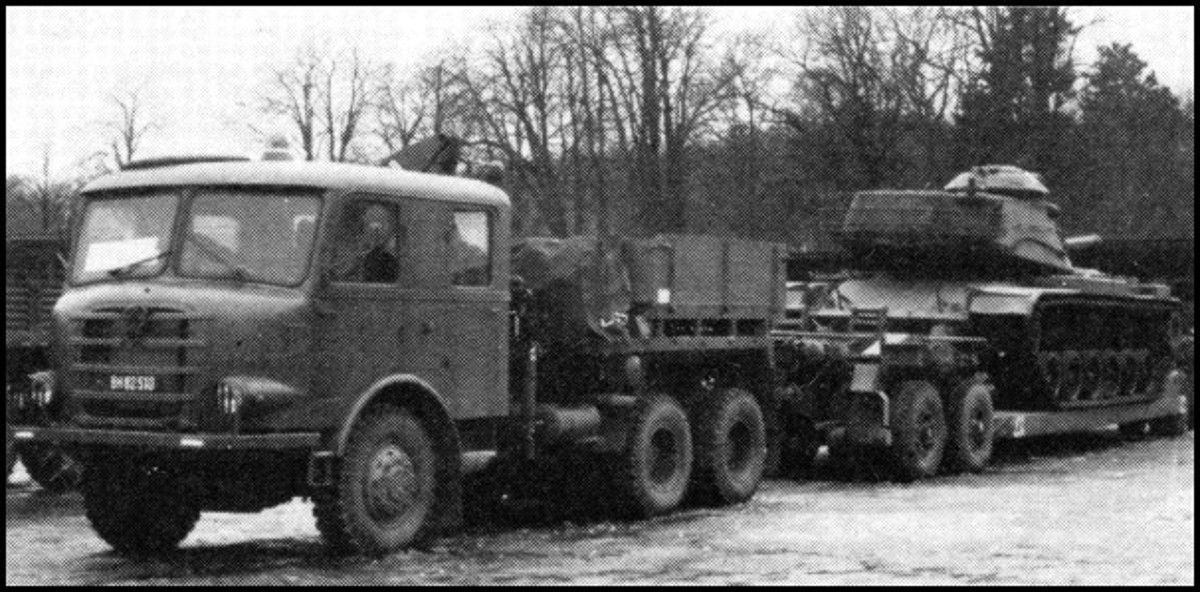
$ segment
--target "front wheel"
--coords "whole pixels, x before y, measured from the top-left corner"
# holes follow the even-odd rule
[[[438,462],[434,444],[425,426],[411,414],[401,409],[384,406],[371,411],[362,419],[352,435],[334,489],[316,496],[316,516],[319,529],[328,545],[337,552],[380,556],[409,548],[431,537],[435,520]]]
[[[175,550],[193,530],[200,517],[200,505],[183,472],[175,467],[154,465],[118,458],[98,458],[88,463],[82,488],[86,514],[96,533],[118,553],[135,557],[160,555]]]
[[[767,439],[764,415],[756,399],[748,392],[736,389],[718,392],[713,396],[700,401],[694,422],[695,430],[695,475],[693,481],[695,497],[701,504],[717,506],[733,505],[748,501],[754,496],[762,482],[767,455]]]
[[[892,404],[892,427],[894,440],[891,452],[892,472],[897,480],[907,483],[934,477],[940,471],[948,440],[948,431],[943,404],[936,388],[925,382],[910,382],[902,385]]]

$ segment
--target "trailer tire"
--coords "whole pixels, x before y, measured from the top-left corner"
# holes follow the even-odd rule
[[[921,381],[903,383],[893,401],[891,421],[894,440],[891,452],[892,473],[899,482],[908,483],[935,477],[940,470],[948,442],[948,431],[944,406],[936,388],[929,383]]]
[[[54,446],[25,444],[18,447],[21,462],[32,480],[48,493],[55,494],[65,494],[75,491],[79,488],[84,477],[84,468],[79,461],[69,454]]]
[[[975,380],[964,386],[951,402],[948,416],[949,436],[946,458],[948,468],[953,472],[974,473],[981,473],[988,467],[994,454],[996,433],[994,395],[995,389],[985,381]]]
[[[366,412],[352,432],[333,488],[314,495],[316,524],[328,547],[336,553],[382,556],[421,544],[432,536],[436,520],[438,465],[436,449],[426,427],[409,412],[392,406],[382,405]]]
[[[693,418],[695,455],[694,475],[692,480],[693,498],[700,505],[720,507],[745,503],[757,493],[765,473],[767,450],[766,424],[762,409],[752,394],[741,389],[731,389],[718,392],[707,400],[702,401]]]
[[[1179,438],[1188,434],[1191,430],[1191,422],[1194,415],[1193,405],[1194,401],[1194,392],[1190,375],[1184,374],[1181,378],[1184,391],[1179,393],[1182,408],[1177,415],[1162,418],[1149,422],[1149,435],[1162,438]],[[1170,387],[1166,391],[1171,392]]]
[[[89,462],[82,487],[85,510],[94,531],[119,554],[134,557],[156,556],[175,551],[193,530],[201,515],[199,499],[192,492],[184,475],[177,471],[124,459],[100,457]]]
[[[617,512],[631,518],[647,518],[666,514],[678,508],[683,502],[690,486],[694,464],[693,442],[688,415],[675,399],[664,395],[651,395],[639,399],[628,420],[625,449],[617,458],[617,466],[613,474],[615,479]]]

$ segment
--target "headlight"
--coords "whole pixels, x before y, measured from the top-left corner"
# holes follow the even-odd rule
[[[36,410],[41,410],[48,409],[55,401],[57,395],[53,376],[47,373],[30,376],[30,388],[26,405],[21,406]]]
[[[226,382],[221,382],[217,388],[217,400],[219,409],[225,414],[231,416],[235,416],[240,414],[244,404],[244,394],[238,387]]]

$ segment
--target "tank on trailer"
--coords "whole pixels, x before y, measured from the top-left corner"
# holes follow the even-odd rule
[[[932,476],[943,467],[980,471],[990,458],[995,438],[1079,431],[1120,423],[1127,433],[1177,434],[1185,429],[1191,401],[1186,373],[1176,369],[1173,345],[1178,338],[1181,304],[1166,287],[1075,267],[1070,251],[1096,243],[1097,237],[1063,239],[1057,225],[1058,212],[1039,176],[1011,166],[984,166],[959,175],[941,191],[878,190],[858,193],[835,233],[855,266],[822,290],[823,302],[808,311],[803,330],[778,333],[791,343],[796,384],[811,384],[793,391],[797,414],[814,419],[836,440],[853,446],[884,446],[892,451],[892,466],[905,480]]]

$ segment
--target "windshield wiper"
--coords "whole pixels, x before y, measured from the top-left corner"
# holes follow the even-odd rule
[[[133,272],[136,269],[144,265],[158,261],[167,257],[171,254],[171,250],[165,250],[151,257],[141,260],[133,262],[124,266],[112,269],[107,272],[112,278],[119,278]]]
[[[187,240],[194,245],[211,260],[219,264],[228,269],[231,273],[232,279],[239,282],[245,282],[249,276],[249,272],[243,267],[228,260],[228,259],[198,238],[197,235],[189,233],[187,236]]]

